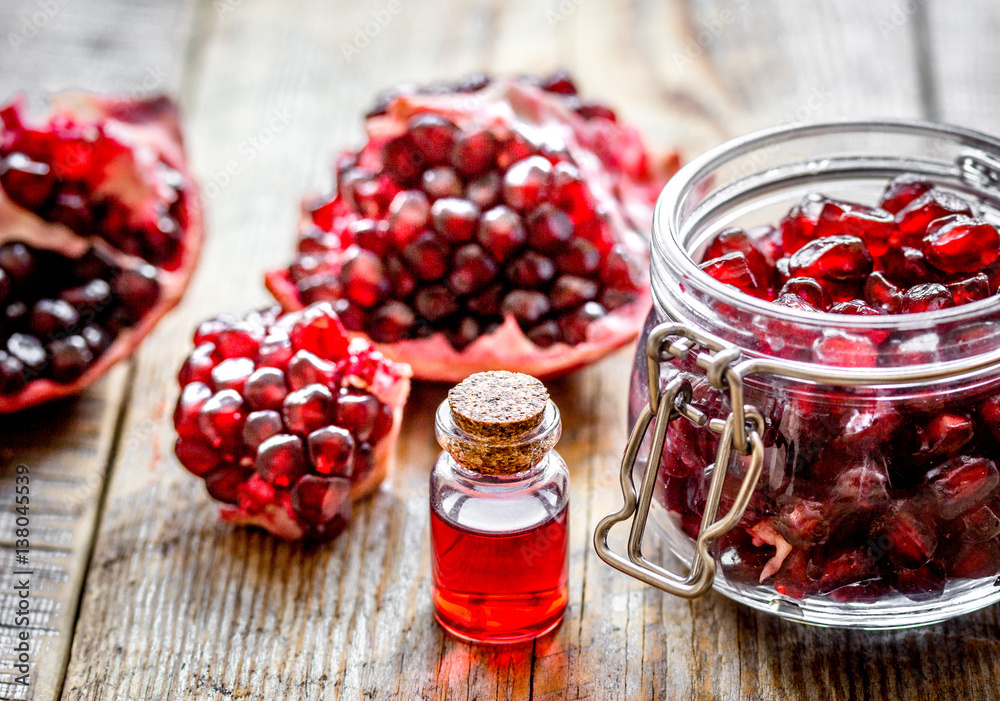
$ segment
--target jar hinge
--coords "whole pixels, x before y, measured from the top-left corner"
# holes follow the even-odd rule
[[[711,589],[715,574],[715,562],[709,551],[711,544],[737,524],[746,510],[762,470],[764,419],[756,408],[744,404],[743,377],[735,366],[741,358],[741,351],[679,324],[665,323],[655,328],[650,335],[646,347],[650,401],[642,410],[631,433],[621,465],[620,480],[625,504],[621,510],[602,519],[595,530],[594,545],[599,556],[611,566],[650,585],[677,596],[690,599],[701,597]],[[720,438],[695,553],[686,576],[671,572],[648,560],[643,554],[641,546],[665,440],[670,423],[682,418],[718,434]],[[692,388],[689,377],[677,370],[661,391],[661,363],[688,357],[692,352],[696,353],[695,361],[705,372],[710,385],[721,390],[728,390],[732,411],[726,420],[711,419],[691,404]],[[733,504],[725,516],[718,518],[719,504],[733,448],[750,458],[750,463]],[[612,551],[607,541],[612,526],[632,519],[628,542],[627,558]],[[649,458],[638,492],[635,488],[633,474],[636,458],[652,422],[653,435]]]

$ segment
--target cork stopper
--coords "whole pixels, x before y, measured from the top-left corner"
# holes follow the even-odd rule
[[[539,380],[526,374],[503,371],[494,371],[474,374],[449,391],[448,398],[440,407],[437,422],[437,435],[442,446],[464,467],[484,475],[501,476],[519,473],[538,463],[555,444],[560,434],[560,424],[557,410],[550,400],[547,390]]]
[[[455,423],[464,430],[482,438],[513,439],[540,425],[549,397],[547,390],[539,380],[526,374],[503,371],[475,373],[448,392],[448,400]]]

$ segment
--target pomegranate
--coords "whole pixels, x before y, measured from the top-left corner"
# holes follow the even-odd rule
[[[191,276],[202,242],[202,218],[197,188],[185,164],[176,106],[166,97],[138,101],[76,93],[55,97],[49,117],[34,123],[27,118],[23,101],[18,98],[0,109],[0,412],[11,412],[78,392],[99,378],[111,365],[130,354],[163,314],[177,303]]]
[[[562,73],[543,78],[492,79],[481,76],[423,89],[404,88],[383,96],[366,118],[368,141],[360,151],[343,154],[336,162],[337,191],[305,205],[297,256],[291,267],[268,274],[267,286],[288,310],[321,300],[332,301],[348,329],[371,338],[387,356],[410,363],[418,379],[457,381],[476,371],[509,368],[544,378],[573,371],[634,339],[650,306],[647,238],[654,201],[677,159],[653,162],[634,129],[620,123],[609,108],[580,99],[570,78]]]
[[[223,315],[202,323],[194,335],[195,346],[177,375],[181,390],[174,414],[177,458],[190,472],[204,479],[210,496],[224,503],[221,514],[224,521],[259,526],[284,539],[336,537],[349,520],[351,503],[375,490],[390,470],[411,374],[409,366],[388,360],[365,339],[351,338],[329,303],[316,303],[300,311],[283,314],[278,306],[237,319]]]

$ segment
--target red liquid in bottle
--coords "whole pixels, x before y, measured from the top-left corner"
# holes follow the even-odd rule
[[[511,642],[537,637],[557,627],[561,621],[568,598],[567,573],[567,545],[568,509],[564,508],[559,514],[539,525],[523,531],[491,533],[467,529],[446,520],[432,508],[431,514],[432,558],[434,586],[433,593],[437,619],[443,627],[459,637],[480,642]]]

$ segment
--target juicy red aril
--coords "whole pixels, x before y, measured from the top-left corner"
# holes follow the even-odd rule
[[[388,221],[393,240],[401,247],[405,246],[423,231],[428,226],[430,215],[430,204],[427,197],[422,191],[406,190],[397,194],[390,205]]]
[[[854,203],[829,201],[824,205],[814,232],[815,238],[821,238],[838,235],[849,235],[861,239],[872,256],[881,256],[890,248],[890,240],[896,229],[892,214],[882,209],[868,207]]]
[[[431,113],[424,113],[411,118],[408,124],[410,137],[422,156],[428,163],[437,164],[447,163],[453,147],[457,128],[452,122],[442,116]]]
[[[825,542],[829,535],[829,523],[826,516],[824,505],[820,502],[795,498],[782,505],[775,519],[775,527],[789,543],[795,547],[808,547]]]
[[[308,468],[301,438],[295,435],[283,434],[278,434],[270,437],[261,443],[258,449],[255,465],[257,473],[266,481],[278,487],[288,487],[293,484],[301,477],[306,474]]]
[[[378,308],[372,316],[366,328],[372,339],[379,343],[394,343],[409,336],[417,321],[414,311],[407,305],[398,301],[389,301]]]
[[[453,169],[445,167],[436,167],[423,172],[421,186],[425,193],[432,198],[460,197],[463,193],[463,184]]]
[[[574,275],[591,275],[599,269],[601,261],[601,254],[590,242],[582,239],[574,239],[556,253],[555,261],[558,269],[562,272]]]
[[[300,390],[312,384],[328,385],[335,381],[337,372],[336,365],[320,358],[313,353],[300,349],[288,362],[286,371],[282,375],[282,384],[287,377],[287,385],[292,390]],[[275,383],[277,382],[277,375],[270,375]],[[281,403],[285,398],[287,392],[281,395]]]
[[[356,254],[345,262],[338,276],[338,280],[344,291],[345,296],[353,302],[363,307],[369,307],[375,305],[389,294],[391,287],[386,275],[381,259],[371,252],[364,250],[358,250]]]
[[[321,474],[338,476],[347,478],[351,477],[354,465],[355,441],[351,433],[345,429],[335,426],[329,426],[315,430],[308,435],[307,441],[309,453],[314,469]]]
[[[927,563],[934,555],[938,542],[936,527],[933,517],[920,511],[917,506],[908,501],[897,503],[881,530],[878,543],[884,550],[885,554],[891,562],[908,569],[916,569]]]
[[[838,331],[829,331],[813,343],[813,353],[815,361],[822,364],[849,367],[875,367],[878,363],[878,350],[876,346],[869,338]]]
[[[234,504],[238,502],[239,496],[239,490],[243,483],[253,475],[251,469],[240,466],[223,465],[214,469],[204,477],[207,490],[210,496],[220,502]]]
[[[245,414],[243,399],[237,391],[228,389],[216,393],[203,404],[198,415],[198,425],[204,438],[215,447],[229,448],[238,444],[241,434],[243,421]]]
[[[973,439],[975,430],[971,417],[944,413],[933,418],[929,423],[919,428],[918,433],[921,440],[921,446],[918,454],[922,456],[943,456],[956,454]]]
[[[555,266],[550,259],[534,251],[528,251],[521,256],[509,263],[506,269],[506,276],[511,283],[520,287],[531,288],[538,288],[551,281],[555,274]]]
[[[889,182],[882,196],[880,208],[893,214],[897,213],[911,202],[932,189],[933,185],[919,176],[904,174],[895,178]]]
[[[831,592],[842,587],[872,579],[877,576],[878,572],[876,565],[869,552],[865,549],[858,549],[844,554],[830,561],[822,568],[818,581],[818,588],[820,592]]]
[[[497,145],[495,137],[489,130],[481,127],[463,130],[455,141],[450,156],[451,164],[458,170],[467,175],[474,175],[486,169],[496,156]]]
[[[531,156],[514,164],[507,170],[503,182],[503,197],[507,204],[516,210],[525,211],[533,209],[548,197],[548,189],[552,180],[552,164],[546,159],[540,156]]]
[[[466,295],[471,294],[489,285],[495,277],[498,270],[496,262],[479,244],[468,244],[456,250],[452,263],[452,271],[448,278],[448,284],[452,291],[459,295]]]
[[[196,439],[200,437],[201,433],[198,423],[198,415],[203,405],[213,394],[211,389],[202,382],[191,382],[183,387],[174,412],[173,419],[176,430],[181,438]]]
[[[243,429],[243,439],[248,448],[256,452],[260,445],[268,439],[283,432],[283,424],[280,412],[273,410],[253,411],[245,421]]]
[[[508,207],[502,205],[485,212],[481,219],[477,234],[477,238],[480,244],[498,261],[504,261],[527,242],[527,233],[518,215]]]
[[[222,359],[213,343],[203,343],[196,347],[185,361],[178,375],[178,381],[182,387],[193,382],[211,383],[211,373],[216,364]]]
[[[299,480],[291,491],[291,499],[292,507],[299,516],[313,524],[327,524],[341,516],[346,524],[351,504],[349,480],[338,477],[323,477],[308,475]]]
[[[950,273],[975,273],[990,266],[1000,258],[1000,232],[989,223],[959,214],[936,220],[929,225],[923,243],[923,252],[928,262],[937,269]]]
[[[860,280],[865,278],[872,272],[873,264],[872,258],[861,239],[854,236],[837,235],[814,240],[799,249],[791,258],[789,269],[791,275],[834,280]]]
[[[550,204],[546,203],[536,209],[528,220],[528,228],[531,234],[532,245],[542,252],[549,253],[556,253],[574,237],[574,223],[566,213]]]
[[[989,279],[987,275],[981,273],[972,277],[946,285],[951,295],[956,306],[959,306],[988,298],[991,294]]]
[[[984,403],[980,410],[980,415],[996,440],[1000,440],[1000,394],[991,398]]]
[[[263,339],[263,331],[253,326],[242,322],[238,322],[220,331],[215,337],[215,345],[223,358],[252,357],[256,354]]]
[[[437,235],[428,232],[418,237],[403,249],[402,256],[418,279],[425,281],[434,281],[439,279],[447,272],[451,255],[451,250]],[[386,281],[386,290],[388,293],[388,285]]]
[[[938,283],[926,283],[909,288],[902,296],[902,313],[919,313],[950,308],[956,305],[951,293],[946,287]]]
[[[499,203],[502,181],[499,174],[491,171],[470,181],[467,186],[465,194],[466,198],[481,210],[485,210]]]
[[[756,295],[757,291],[757,282],[743,253],[735,252],[706,262],[701,264],[701,269],[718,281],[733,286],[747,294]]]
[[[7,340],[7,350],[8,354],[22,363],[26,373],[37,375],[41,373],[46,363],[46,355],[45,348],[37,338],[26,334],[14,333]]]
[[[175,453],[180,463],[195,476],[201,477],[219,465],[220,457],[216,451],[209,445],[196,437],[179,437],[175,444]]]
[[[970,456],[963,456],[953,459],[928,472],[926,478],[932,494],[936,497],[941,518],[952,519],[967,511],[984,503],[996,490],[1000,482],[1000,475],[994,462],[985,458]]]
[[[541,292],[522,290],[513,290],[502,299],[501,310],[505,315],[510,313],[521,325],[531,325],[537,322],[551,310],[550,300]]]
[[[338,318],[329,304],[321,303],[305,309],[292,327],[290,337],[292,344],[300,350],[306,350],[322,358],[338,358],[348,354],[348,340]]]
[[[211,374],[213,390],[218,391],[226,389],[232,389],[242,393],[247,380],[254,371],[254,361],[248,358],[233,358],[224,360],[212,369]]]
[[[956,214],[972,215],[972,210],[968,203],[955,195],[935,189],[931,189],[912,201],[895,215],[898,231],[893,238],[894,247],[903,246],[920,247],[929,226],[933,221]]]
[[[283,403],[282,411],[285,424],[289,430],[299,434],[305,435],[330,423],[334,404],[333,395],[326,386],[318,384],[312,384],[288,394]]]
[[[778,296],[789,294],[796,295],[818,310],[823,311],[829,310],[832,304],[829,294],[823,286],[813,278],[805,277],[796,277],[788,280],[780,290]]]
[[[872,307],[880,310],[888,314],[896,314],[902,312],[903,300],[903,292],[887,278],[883,272],[875,271],[867,280],[864,287],[864,299]]]
[[[244,396],[249,408],[255,411],[268,409],[273,410],[280,409],[288,392],[288,388],[285,378],[285,374],[277,368],[271,367],[262,367],[253,371],[246,380],[243,389]]]
[[[431,213],[434,229],[447,240],[454,244],[471,241],[474,237],[480,214],[479,208],[469,200],[456,198],[443,198],[435,201],[431,208]]]
[[[79,314],[74,307],[67,302],[60,300],[41,299],[34,305],[29,318],[29,331],[40,338],[45,338],[60,334],[65,334],[80,322]]]
[[[53,341],[48,347],[48,352],[50,359],[50,376],[57,382],[67,383],[76,380],[84,373],[93,360],[94,356],[85,339],[79,335],[74,335]]]
[[[783,248],[787,255],[793,255],[806,244],[815,238],[815,230],[823,210],[828,200],[821,195],[811,194],[806,196],[796,204],[780,224]]]

